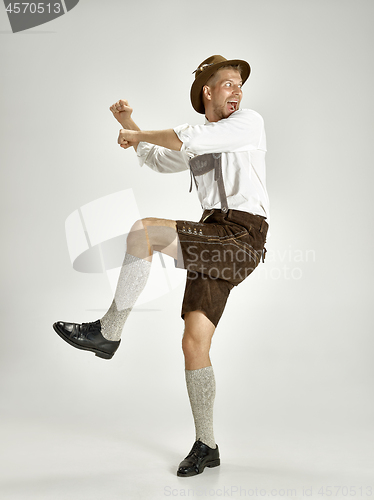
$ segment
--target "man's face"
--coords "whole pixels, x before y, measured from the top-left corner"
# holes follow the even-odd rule
[[[242,79],[239,71],[229,68],[221,68],[212,78],[212,82],[204,87],[205,105],[206,115],[209,121],[217,121],[223,118],[226,118],[239,109],[240,104],[242,97]]]

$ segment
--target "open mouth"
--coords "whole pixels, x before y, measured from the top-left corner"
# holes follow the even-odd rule
[[[238,102],[236,101],[230,101],[228,102],[229,110],[232,111],[236,111],[238,108]]]

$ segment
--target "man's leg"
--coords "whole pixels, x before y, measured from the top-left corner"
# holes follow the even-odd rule
[[[176,222],[171,220],[152,218],[147,218],[138,221],[133,225],[127,239],[127,250],[120,273],[116,291],[112,304],[106,314],[100,319],[102,335],[108,340],[116,341],[120,339],[125,322],[140,294],[146,285],[150,272],[153,252],[157,250],[176,259],[178,240],[176,229]]]
[[[202,311],[197,310],[186,313],[184,317],[185,321],[185,329],[182,344],[185,360],[185,372],[187,388],[195,424],[196,436],[196,441],[189,455],[180,464],[177,472],[178,476],[186,477],[202,473],[205,467],[214,467],[220,464],[218,447],[215,442],[213,430],[213,409],[215,394],[215,379],[209,355],[210,346],[215,327]]]
[[[194,311],[185,314],[185,329],[182,343],[182,347],[185,359],[185,371],[187,387],[196,428],[196,439],[201,441],[212,448],[216,447],[213,431],[213,407],[215,395],[215,382],[213,370],[209,355],[211,340],[215,330],[213,323],[208,319],[202,311]]]
[[[91,323],[78,324],[74,323],[57,322],[53,326],[55,330],[66,342],[77,348],[94,352],[97,356],[107,359],[111,358],[119,346],[121,333],[125,322],[137,299],[144,288],[149,275],[153,251],[156,250],[177,259],[179,240],[177,234],[175,221],[165,219],[147,218],[138,221],[133,225],[127,239],[127,251],[122,266],[114,299],[108,311],[101,319]]]

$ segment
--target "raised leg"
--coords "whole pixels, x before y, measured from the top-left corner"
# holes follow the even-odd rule
[[[178,239],[175,221],[165,219],[147,218],[135,222],[127,238],[127,250],[121,270],[113,302],[105,315],[100,319],[102,335],[109,340],[116,341],[120,339],[124,325],[133,307],[146,284],[150,273],[152,257],[155,250],[171,256],[177,258]]]
[[[101,319],[91,323],[76,323],[56,322],[53,326],[58,335],[71,345],[79,349],[91,351],[101,358],[110,359],[118,348],[123,327],[129,314],[146,284],[150,270],[153,251],[156,250],[171,256],[177,258],[179,241],[176,229],[176,221],[164,219],[146,218],[135,222],[128,236],[127,243],[127,251],[122,266],[114,299],[108,311]]]

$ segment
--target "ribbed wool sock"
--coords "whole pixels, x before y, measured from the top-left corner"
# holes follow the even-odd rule
[[[187,388],[195,424],[196,434],[196,440],[200,440],[211,448],[216,447],[213,431],[213,408],[215,396],[215,380],[212,366],[208,366],[203,368],[195,370],[185,370]]]
[[[100,319],[102,335],[108,340],[118,341],[120,339],[125,322],[139,296],[146,284],[151,268],[151,262],[126,253],[125,258],[120,273],[115,295],[112,303],[106,314]]]

